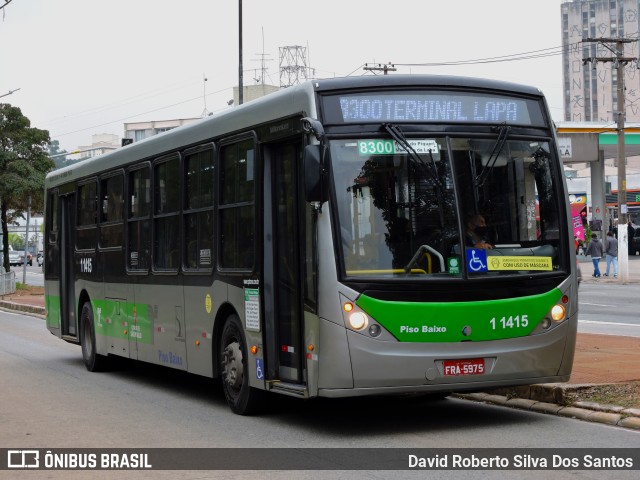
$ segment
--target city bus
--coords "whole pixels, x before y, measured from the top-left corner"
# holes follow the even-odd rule
[[[116,355],[220,380],[228,405],[236,414],[251,414],[265,405],[265,397],[278,393],[303,399],[385,395],[440,397],[456,392],[569,380],[577,330],[578,290],[568,195],[554,129],[545,98],[537,88],[498,81],[449,76],[387,75],[325,79],[299,84],[95,158],[51,172],[46,179],[45,279],[48,330],[63,340],[79,345],[88,371],[105,370]]]

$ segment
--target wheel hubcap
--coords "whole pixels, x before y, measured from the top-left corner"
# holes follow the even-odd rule
[[[236,390],[239,390],[242,385],[243,375],[242,351],[238,342],[231,342],[225,349],[223,353],[223,373],[224,379],[227,385]]]

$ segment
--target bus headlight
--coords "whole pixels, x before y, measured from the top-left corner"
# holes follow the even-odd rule
[[[554,321],[559,322],[563,320],[564,320],[565,316],[566,310],[564,306],[560,304],[557,304],[552,307],[551,312],[551,316]]]
[[[359,331],[367,327],[368,323],[368,318],[364,313],[359,311],[355,311],[348,316],[350,326],[355,330]]]

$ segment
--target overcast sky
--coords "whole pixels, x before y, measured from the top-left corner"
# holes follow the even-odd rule
[[[19,107],[35,127],[48,130],[66,151],[90,144],[92,134],[111,133],[122,137],[125,122],[200,117],[205,109],[212,113],[226,108],[238,79],[238,0],[12,0],[0,13],[0,96],[20,88],[0,101]],[[244,85],[255,84],[264,64],[266,70],[265,83],[279,85],[279,48],[295,45],[307,48],[308,63],[317,78],[365,74],[363,64],[394,62],[398,73],[423,73],[486,77],[538,86],[546,95],[555,120],[562,121],[561,0],[396,0],[387,3],[359,0],[326,0],[317,2],[294,0],[242,0],[243,26]],[[472,63],[478,60],[499,57],[524,57],[537,57],[511,61]],[[456,66],[444,66],[443,62],[462,63]]]

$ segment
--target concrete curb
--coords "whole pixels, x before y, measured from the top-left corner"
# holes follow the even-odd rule
[[[569,406],[563,406],[568,400],[568,394],[575,391],[592,385],[569,386],[562,384],[541,384],[528,387],[520,387],[508,389],[510,393],[506,395],[482,392],[466,394],[454,394],[453,397],[486,403],[549,414],[557,415],[632,429],[640,431],[640,409],[628,408],[610,405],[603,405],[592,402],[576,402]],[[514,392],[523,392],[523,397],[513,397]],[[495,392],[501,392],[505,389],[499,389]]]
[[[39,317],[46,317],[46,310],[44,307],[8,301],[0,300],[0,308],[8,310],[19,311],[25,313],[33,314]]]
[[[7,310],[16,310],[20,312],[33,314],[39,317],[44,317],[47,313],[46,308],[35,305],[30,305],[25,303],[11,302],[7,300],[0,300],[0,308]]]

